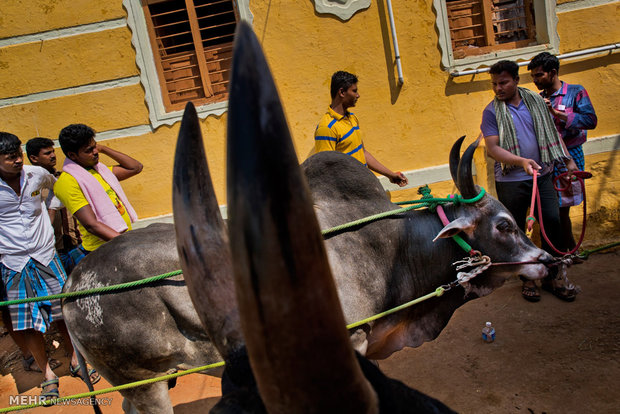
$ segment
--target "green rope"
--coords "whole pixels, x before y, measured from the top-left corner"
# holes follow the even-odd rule
[[[0,413],[4,413],[9,412],[33,408],[41,406],[49,406],[63,401],[67,401],[81,398],[85,398],[150,384],[171,379],[219,367],[224,366],[226,362],[215,363],[167,375],[134,382],[114,387],[107,388],[100,390],[68,396],[33,404],[9,407],[0,409]],[[414,305],[433,297],[438,297],[442,296],[446,289],[442,287],[438,287],[435,291],[431,293],[385,311],[365,319],[352,323],[346,326],[347,329],[351,329],[394,313],[406,308]]]
[[[473,249],[460,235],[456,234],[452,236],[453,240],[467,253],[471,252]]]
[[[620,241],[612,243],[590,250],[587,250],[577,255],[581,258],[583,259],[587,259],[589,255],[593,253],[611,248],[620,245]]]
[[[47,400],[39,403],[9,407],[0,409],[0,413],[4,413],[9,412],[33,408],[41,406],[50,406],[65,401],[89,397],[99,395],[150,384],[175,378],[219,367],[224,366],[224,361],[211,364],[200,367],[194,368],[180,372],[159,377],[142,380],[118,386],[90,392],[72,395],[73,396],[62,397],[55,399]]]
[[[423,195],[422,199],[418,200],[414,200],[395,202],[394,204],[400,205],[404,205],[420,203],[434,203],[438,204],[453,203],[456,205],[462,204],[470,204],[475,203],[479,201],[483,198],[487,191],[482,187],[480,187],[480,191],[477,196],[469,199],[466,199],[461,196],[457,194],[451,195],[445,198],[436,198],[430,197],[430,188],[428,191],[428,196],[429,197],[425,198],[428,186],[423,186],[418,189],[418,193]]]
[[[182,274],[181,270],[174,271],[147,278],[131,282],[123,283],[115,285],[99,287],[80,291],[63,293],[39,297],[28,298],[16,300],[0,302],[0,307],[5,306],[23,303],[51,300],[64,298],[106,293],[117,290],[136,287],[137,286],[146,284],[157,281],[174,276]]]
[[[343,230],[363,224],[381,219],[390,216],[403,213],[410,210],[421,208],[421,206],[408,206],[410,207],[400,208],[380,213],[373,215],[357,220],[346,223],[327,229],[320,231],[323,236],[338,232]]]
[[[426,207],[433,210],[440,204],[451,203],[474,203],[480,200],[485,194],[485,189],[481,187],[481,191],[476,197],[469,199],[464,199],[458,195],[445,198],[433,198],[430,194],[430,188],[426,185],[418,189],[418,193],[422,195],[422,199],[395,203],[400,205],[407,204],[414,204],[410,206],[384,212],[373,215],[324,230],[320,233],[324,236],[380,219],[415,209]],[[29,298],[0,302],[0,307],[31,302],[43,301],[82,296],[105,293],[122,289],[131,288],[181,274],[183,270],[179,270],[136,281],[79,291],[62,293],[53,295]],[[471,247],[458,235],[456,235],[452,238],[467,252],[471,251]]]
[[[434,198],[430,196],[430,188],[426,186],[418,188],[418,193],[422,195],[422,199],[394,203],[399,205],[412,204],[411,206],[392,210],[376,214],[327,229],[321,231],[323,236],[339,232],[346,229],[394,215],[403,213],[415,209],[426,207],[434,211],[437,205],[448,203],[474,203],[480,200],[485,194],[486,190],[482,187],[480,192],[476,197],[469,199],[463,199],[458,195],[454,195],[454,198]],[[471,247],[466,250],[471,251]],[[416,206],[415,204],[421,204]],[[466,244],[464,241],[461,242]]]
[[[435,212],[438,206],[444,204],[440,199],[432,198],[430,188],[426,185],[418,189],[418,194],[422,194],[422,200],[425,200],[429,202],[429,211]],[[448,200],[453,200],[453,202],[458,205],[460,203],[474,203],[480,200],[484,196],[485,192],[484,188],[481,188],[481,190],[477,196],[473,198],[469,199],[464,199],[458,195],[449,196]],[[466,252],[469,253],[473,251],[473,249],[460,235],[456,234],[451,238]]]
[[[435,291],[431,293],[413,300],[404,304],[398,306],[383,312],[362,320],[350,324],[346,326],[348,330],[349,329],[356,327],[375,320],[396,312],[431,298],[437,296],[435,297],[440,297],[444,293],[445,289],[442,287],[438,287]]]

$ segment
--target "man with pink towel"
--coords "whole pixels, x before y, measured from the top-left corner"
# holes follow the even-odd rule
[[[108,241],[131,228],[131,223],[137,220],[137,215],[128,200],[119,182],[140,173],[143,167],[141,163],[129,156],[106,146],[100,145],[95,141],[95,130],[83,124],[71,124],[61,130],[59,137],[60,146],[66,157],[62,172],[54,186],[54,194],[77,219],[82,237],[82,243],[74,254],[77,263],[84,256]],[[118,163],[111,168],[99,162],[99,153],[106,155]]]

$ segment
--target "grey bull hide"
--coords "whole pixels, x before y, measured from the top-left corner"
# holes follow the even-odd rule
[[[85,258],[69,277],[64,291],[74,291],[136,280],[183,268],[185,277],[174,277],[145,287],[63,301],[63,314],[77,346],[89,362],[114,386],[224,359],[231,369],[222,382],[234,388],[254,373],[262,399],[269,412],[297,412],[295,407],[320,407],[307,412],[319,412],[339,400],[350,371],[360,374],[350,346],[338,354],[337,339],[348,335],[367,358],[381,359],[406,346],[418,346],[437,337],[455,310],[467,301],[488,294],[514,274],[537,280],[546,276],[551,256],[534,246],[519,229],[508,211],[488,193],[476,204],[446,205],[445,210],[452,223],[444,227],[431,211],[409,211],[326,237],[325,243],[317,242],[318,228],[327,228],[395,208],[375,177],[365,166],[348,156],[330,152],[316,154],[301,164],[302,177],[277,93],[258,43],[249,28],[241,24],[236,36],[228,116],[228,194],[231,237],[219,211],[206,164],[199,123],[191,104],[186,110],[177,145],[174,176],[174,213],[176,232],[171,225],[154,225],[118,236]],[[425,302],[346,333],[343,326],[426,294],[454,280],[457,273],[451,264],[467,255],[449,238],[457,233],[494,262],[540,262],[536,264],[493,267],[473,279],[467,292],[459,286]],[[172,413],[166,382],[120,391],[126,399],[123,408],[152,413]],[[471,163],[476,142],[459,158],[462,137],[454,147],[449,160],[455,183],[466,199],[479,194],[472,178]],[[327,362],[348,364],[344,374],[330,382],[334,395],[305,400],[298,390],[311,390],[321,374]],[[362,378],[346,388],[362,406],[376,407],[377,386],[369,392],[368,382]],[[291,365],[295,371],[308,373],[306,379],[292,381]],[[332,316],[314,319],[327,309]],[[308,360],[310,367],[297,366],[300,360]],[[244,370],[248,354],[252,367]],[[267,376],[279,372],[275,381]]]

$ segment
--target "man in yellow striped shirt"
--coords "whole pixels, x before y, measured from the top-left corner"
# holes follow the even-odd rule
[[[358,80],[356,76],[344,71],[338,71],[332,76],[330,89],[332,100],[327,112],[321,119],[315,131],[315,152],[326,151],[338,151],[353,157],[372,170],[387,177],[393,183],[402,187],[408,184],[407,178],[400,172],[394,172],[381,163],[365,149],[362,140],[358,118],[348,109],[355,106],[359,96],[357,84]]]

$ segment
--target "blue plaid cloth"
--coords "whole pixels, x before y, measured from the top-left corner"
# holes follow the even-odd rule
[[[87,251],[80,243],[80,245],[69,251],[67,255],[68,257],[67,259],[68,263],[72,270],[75,266],[77,266],[80,261],[90,253],[90,251]]]
[[[572,157],[580,171],[585,171],[585,158],[582,146],[583,145],[579,145],[571,148],[567,148],[570,155]],[[563,173],[568,171],[565,164],[562,162],[556,162],[554,167],[554,171],[553,176],[554,178]]]
[[[8,268],[0,263],[0,270],[7,300],[15,300],[57,294],[61,292],[66,280],[66,275],[59,257],[56,253],[53,259],[47,267],[31,258],[20,273]],[[51,322],[62,319],[60,298],[52,301],[32,302],[8,306],[14,330],[35,329],[45,334]]]
[[[83,258],[90,252],[84,249],[81,244],[69,250],[59,250],[58,253],[59,257],[67,275],[69,275],[72,271]]]

